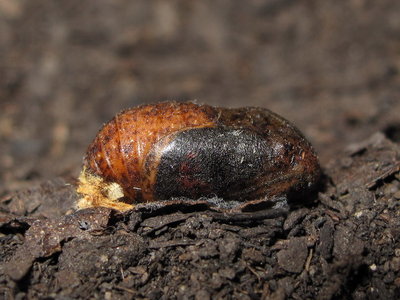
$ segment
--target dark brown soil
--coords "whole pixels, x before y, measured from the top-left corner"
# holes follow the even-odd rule
[[[0,0],[0,299],[399,299],[400,293],[400,2],[395,0],[313,1],[127,1],[26,1]],[[190,100],[222,106],[261,106],[269,108],[295,123],[317,148],[325,176],[317,194],[306,196],[288,210],[265,210],[226,214],[201,206],[177,205],[166,208],[144,208],[123,214],[103,208],[74,211],[75,183],[85,150],[101,125],[121,109],[144,103],[171,100]]]

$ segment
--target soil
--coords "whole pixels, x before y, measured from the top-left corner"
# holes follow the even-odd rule
[[[1,0],[0,8],[0,299],[399,299],[400,293],[400,2],[394,0],[314,1],[130,1],[126,0],[85,2],[73,0],[56,3],[50,0],[24,1]],[[104,208],[95,208],[76,211],[73,206],[78,197],[75,186],[85,151],[101,125],[122,109],[140,104],[168,100],[196,100],[201,103],[232,107],[247,106],[265,106],[296,124],[317,149],[324,175],[317,194],[305,196],[287,209],[260,209],[246,212],[224,213],[202,205],[177,204],[166,207],[145,207],[123,213]]]

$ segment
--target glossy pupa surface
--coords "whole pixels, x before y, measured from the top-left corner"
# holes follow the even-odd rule
[[[296,128],[282,117],[264,108],[245,107],[232,109],[191,103],[164,102],[156,104],[141,106],[124,111],[117,115],[101,129],[87,151],[78,189],[83,196],[78,203],[79,208],[95,206],[107,206],[122,210],[133,208],[138,203],[160,202],[181,197],[193,199],[217,197],[226,201],[241,203],[284,195],[291,195],[308,190],[315,185],[318,180],[320,173],[317,157],[311,145]]]

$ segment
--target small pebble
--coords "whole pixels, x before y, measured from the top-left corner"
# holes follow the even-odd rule
[[[400,191],[396,191],[398,192],[394,193],[393,197],[398,200],[400,200]]]

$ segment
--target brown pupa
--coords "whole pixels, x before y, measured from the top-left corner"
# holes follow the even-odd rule
[[[191,103],[164,102],[156,104],[145,105],[123,111],[103,126],[88,149],[80,177],[78,190],[83,196],[78,203],[78,208],[102,206],[123,210],[131,209],[137,204],[181,198],[196,199],[218,198],[235,204],[262,199],[271,199],[278,196],[292,196],[310,189],[317,183],[320,175],[320,169],[316,155],[311,145],[296,128],[283,118],[267,109],[250,107],[232,109]]]

